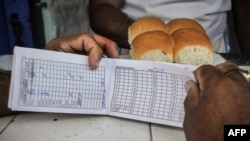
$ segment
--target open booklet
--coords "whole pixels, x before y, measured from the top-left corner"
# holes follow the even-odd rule
[[[94,114],[107,115],[166,125],[182,127],[184,116],[184,109],[183,104],[186,94],[184,87],[184,83],[188,80],[193,79],[192,71],[196,67],[187,65],[179,65],[171,63],[163,63],[148,61],[140,61],[124,59],[120,59],[102,58],[96,70],[91,70],[88,64],[88,57],[86,56],[45,50],[20,47],[15,47],[13,59],[12,74],[9,101],[9,108],[16,111],[51,112],[63,113]]]

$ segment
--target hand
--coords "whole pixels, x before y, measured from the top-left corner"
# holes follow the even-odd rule
[[[45,49],[46,49],[65,52],[72,53],[78,53],[83,54],[87,53],[89,56],[89,62],[90,66],[92,69],[96,69],[101,58],[103,54],[103,50],[107,55],[109,57],[114,58],[118,58],[119,56],[117,50],[117,44],[114,42],[106,38],[96,34],[91,34],[85,33],[87,34],[80,34],[67,37],[61,37],[50,40],[46,46]]]
[[[188,81],[185,86],[187,92],[187,96],[184,103],[185,110],[184,129],[187,141],[222,141],[224,133],[224,125],[229,124],[250,124],[250,85],[243,76],[239,73],[235,71],[228,72],[230,70],[239,68],[236,65],[228,62],[215,66],[205,65],[197,69],[194,73],[197,83],[193,81]]]

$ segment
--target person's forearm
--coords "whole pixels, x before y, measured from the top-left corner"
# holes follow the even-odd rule
[[[248,13],[250,13],[250,7],[249,9],[250,3],[250,1],[248,0],[232,0],[232,10],[234,18],[234,22],[236,31],[236,36],[242,53],[245,54],[250,54],[249,37],[250,39],[250,19]]]
[[[95,32],[108,38],[114,41],[118,44],[119,47],[128,48],[129,48],[128,39],[128,28],[133,21],[133,20],[130,19],[123,13],[117,8],[111,5],[107,4],[102,4],[96,5],[94,6],[90,4],[89,11],[90,23],[91,27]]]
[[[5,71],[1,70],[0,73],[0,87],[1,91],[0,98],[0,117],[7,116],[15,113],[15,112],[10,110],[8,107],[8,103],[9,93],[10,85],[11,73],[9,71]]]

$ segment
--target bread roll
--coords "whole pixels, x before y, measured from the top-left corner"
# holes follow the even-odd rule
[[[173,46],[172,41],[170,35],[165,32],[157,30],[153,31],[149,31],[141,34],[136,37],[133,41],[131,45],[132,49],[130,51],[131,56],[133,59],[140,60],[160,61],[161,62],[173,62]]]
[[[174,52],[174,59],[175,63],[190,64],[199,66],[200,65],[207,64],[211,64],[213,59],[213,48],[209,39],[207,35],[203,32],[198,29],[192,28],[184,28],[176,31],[172,34],[172,37],[174,41],[174,48],[173,46]]]
[[[197,22],[194,20],[186,18],[179,18],[177,19],[171,20],[171,21],[167,23],[167,28],[168,32],[170,35],[177,30],[184,28],[192,28],[197,29],[203,32],[206,32],[202,26]]]
[[[166,27],[166,25],[163,20],[160,19],[155,17],[144,17],[142,18],[141,18],[137,20],[131,24],[128,30],[128,40],[129,44],[131,44],[135,37],[142,33],[149,31],[158,30],[165,32],[167,32]]]
[[[159,61],[168,62],[172,62],[185,64],[198,65],[211,64],[213,60],[213,48],[209,38],[206,33],[205,29],[197,22],[195,20],[184,18],[175,19],[166,24],[161,20],[157,18],[150,17],[146,17],[138,20],[133,23],[129,28],[129,39],[131,48],[130,52],[132,59],[141,60]]]

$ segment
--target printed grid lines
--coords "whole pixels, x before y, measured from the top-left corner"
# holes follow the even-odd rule
[[[21,79],[20,94],[19,105],[27,106],[46,107],[68,108],[97,109],[101,109],[106,105],[103,102],[103,98],[105,98],[105,68],[100,65],[96,71],[91,71],[88,65],[61,62],[57,61],[51,61],[35,59],[27,58],[22,58]]]
[[[178,121],[182,122],[184,117],[183,102],[185,97],[184,86],[185,81],[190,79],[184,76],[160,71],[138,70],[132,68],[120,67],[116,67],[115,74],[115,84],[114,93],[112,99],[111,107],[111,111],[116,112],[146,117],[151,117],[159,119],[174,121]]]

